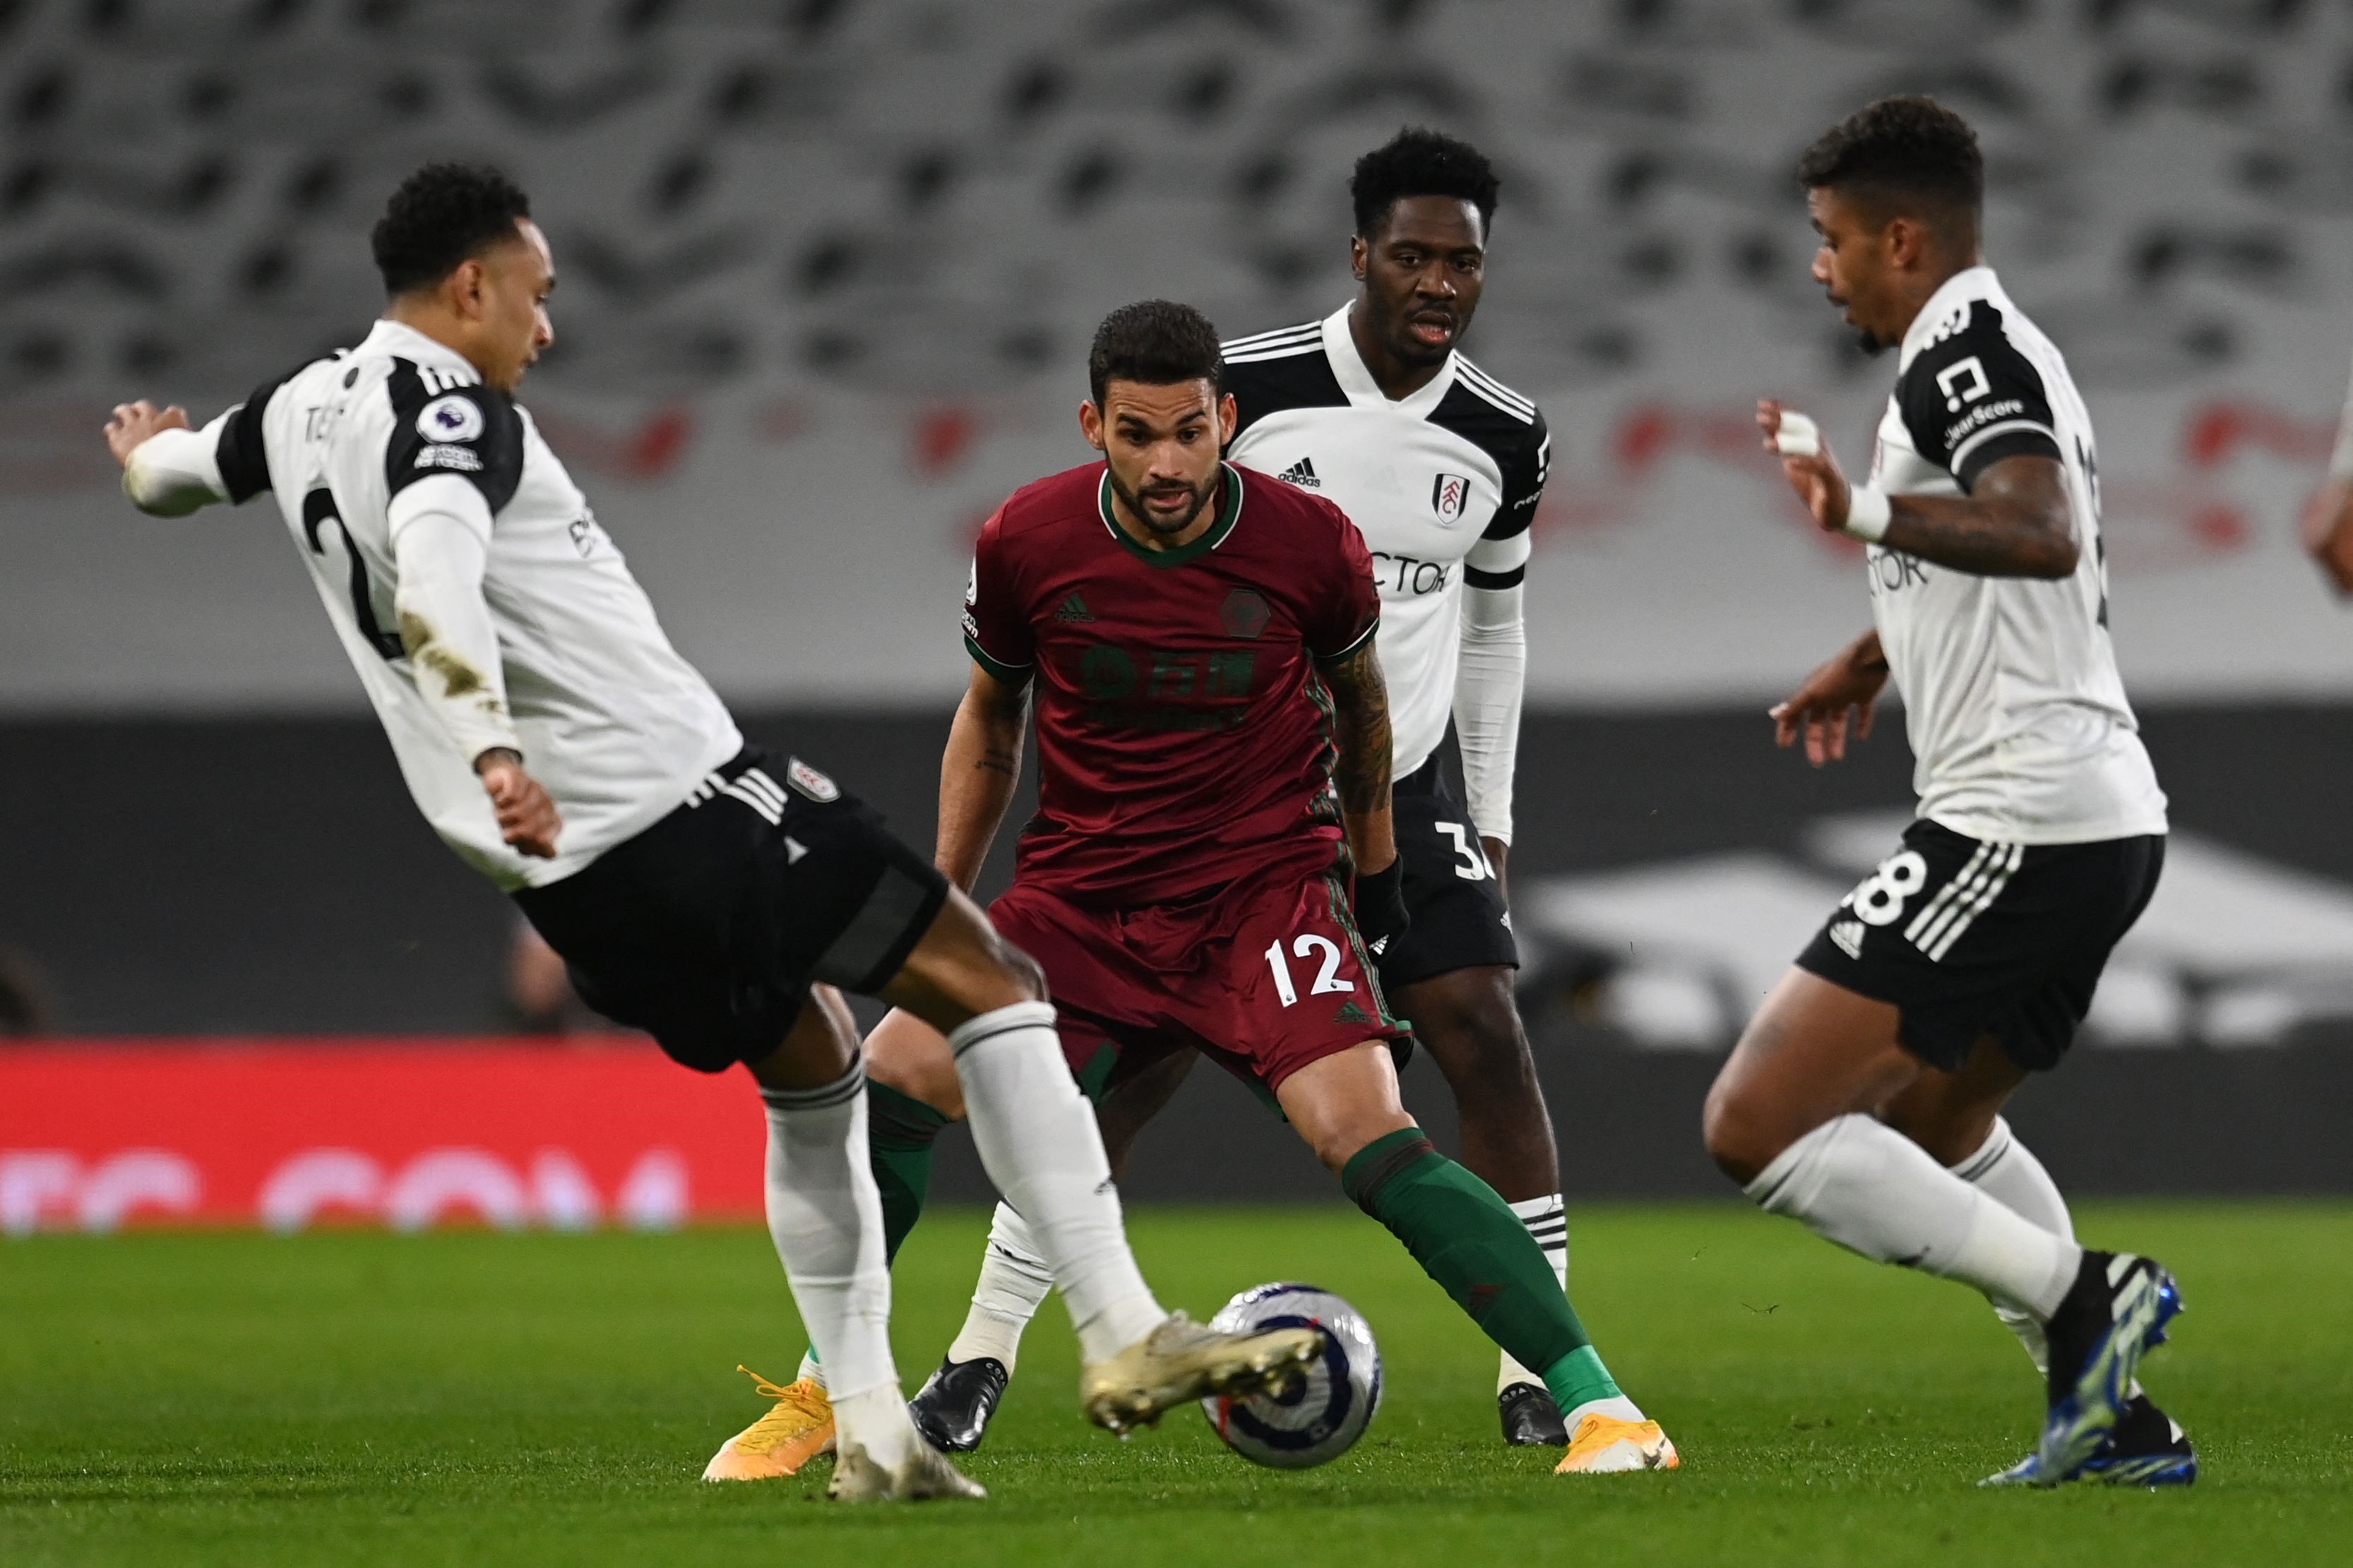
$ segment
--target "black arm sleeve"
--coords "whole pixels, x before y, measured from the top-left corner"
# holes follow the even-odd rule
[[[257,387],[240,405],[231,411],[218,438],[216,452],[216,464],[232,504],[239,504],[269,489],[271,481],[264,437],[264,420],[270,399],[296,372],[290,372]]]
[[[1547,426],[1539,413],[1502,468],[1502,503],[1482,536],[1482,542],[1508,541],[1525,534],[1532,525],[1549,473],[1550,446]],[[1479,564],[1481,552],[1475,545],[1465,563],[1463,580],[1469,587],[1497,590],[1516,586],[1525,579],[1525,563],[1493,571]]]
[[[1537,413],[1508,462],[1503,466],[1501,505],[1482,537],[1488,540],[1504,540],[1525,532],[1531,525],[1548,477],[1550,455],[1549,432],[1541,414]]]
[[[388,498],[430,474],[454,474],[472,483],[482,494],[494,517],[510,503],[520,482],[523,452],[522,416],[507,395],[480,384],[428,386],[412,363],[396,360],[386,388],[396,421],[385,457]]]
[[[1949,470],[1966,493],[1978,475],[1994,461],[2023,454],[2064,460],[2042,375],[2003,331],[2000,309],[1980,299],[1970,303],[1968,316],[1952,331],[1926,347],[1905,372],[1896,394],[1903,418],[1921,457]]]

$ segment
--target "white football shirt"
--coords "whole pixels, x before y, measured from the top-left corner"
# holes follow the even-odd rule
[[[1355,346],[1345,307],[1326,319],[1224,344],[1226,386],[1236,397],[1240,425],[1229,458],[1333,500],[1357,524],[1371,552],[1382,608],[1377,648],[1390,700],[1394,773],[1400,778],[1425,763],[1443,740],[1455,700],[1464,584],[1500,590],[1522,583],[1530,552],[1529,529],[1547,473],[1550,438],[1534,403],[1503,385],[1457,352],[1424,387],[1395,402],[1385,396]]]
[[[223,492],[233,502],[269,490],[391,742],[411,795],[435,831],[462,857],[508,889],[559,881],[681,805],[695,784],[744,747],[733,721],[710,686],[670,645],[645,595],[526,411],[486,385],[461,355],[405,325],[381,320],[358,347],[311,363],[266,386],[210,426]],[[483,593],[497,636],[511,728],[529,770],[552,795],[565,822],[554,860],[525,858],[505,846],[471,761],[481,747],[454,738],[421,692],[395,624],[394,600],[398,583],[387,515],[394,495],[416,480],[454,474],[480,489],[493,517]]]
[[[1897,382],[1877,431],[1873,481],[1889,494],[1959,497],[1990,462],[2024,453],[2055,458],[2063,467],[2081,551],[2073,575],[2059,581],[1975,575],[1874,545],[1866,554],[1873,613],[1894,679],[1904,698],[1920,815],[1972,838],[2029,845],[2077,843],[2167,831],[2166,805],[2123,688],[2107,628],[2107,588],[2094,440],[2088,415],[2058,349],[2016,309],[1990,269],[1980,265],[1947,279],[1915,318],[1901,346]]]

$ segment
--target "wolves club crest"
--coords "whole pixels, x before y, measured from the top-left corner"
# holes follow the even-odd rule
[[[1470,482],[1468,476],[1441,472],[1435,477],[1432,494],[1433,509],[1436,520],[1440,526],[1451,527],[1461,520],[1468,504]]]

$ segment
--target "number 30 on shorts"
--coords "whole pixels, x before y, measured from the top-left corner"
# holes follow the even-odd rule
[[[1292,953],[1303,961],[1312,961],[1320,953],[1322,962],[1309,994],[1353,993],[1355,984],[1338,974],[1342,951],[1335,942],[1318,933],[1309,932],[1297,936],[1292,945]],[[1282,940],[1278,939],[1264,952],[1281,1003],[1286,1008],[1296,1005],[1300,997],[1290,967],[1286,961]]]
[[[1918,851],[1905,850],[1887,858],[1841,901],[1861,920],[1873,927],[1884,927],[1899,920],[1909,899],[1922,889],[1929,878],[1926,859]]]

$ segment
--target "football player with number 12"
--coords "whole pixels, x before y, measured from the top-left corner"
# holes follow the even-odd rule
[[[1229,458],[1341,506],[1365,537],[1382,607],[1381,665],[1393,697],[1395,828],[1409,927],[1373,947],[1383,986],[1445,1079],[1459,1108],[1463,1164],[1502,1194],[1538,1244],[1566,1292],[1568,1236],[1554,1135],[1514,995],[1517,952],[1504,884],[1526,652],[1522,601],[1532,521],[1547,476],[1549,433],[1535,405],[1472,363],[1459,348],[1479,303],[1500,182],[1476,147],[1436,132],[1410,128],[1359,159],[1352,181],[1354,299],[1326,318],[1222,345],[1238,423]],[[1047,1278],[1018,1222],[1000,1206],[967,1321],[941,1371],[916,1396],[917,1421],[936,1442],[961,1448],[976,1442]],[[1673,1467],[1674,1447],[1632,1401],[1615,1389],[1564,1413],[1536,1371],[1504,1354],[1495,1388],[1504,1442],[1570,1447],[1574,1466]],[[1117,1170],[1138,1128],[1167,1100],[1191,1057],[1122,1083],[1104,1103],[1103,1130]],[[1451,721],[1459,741],[1464,787],[1459,797],[1440,752]]]

